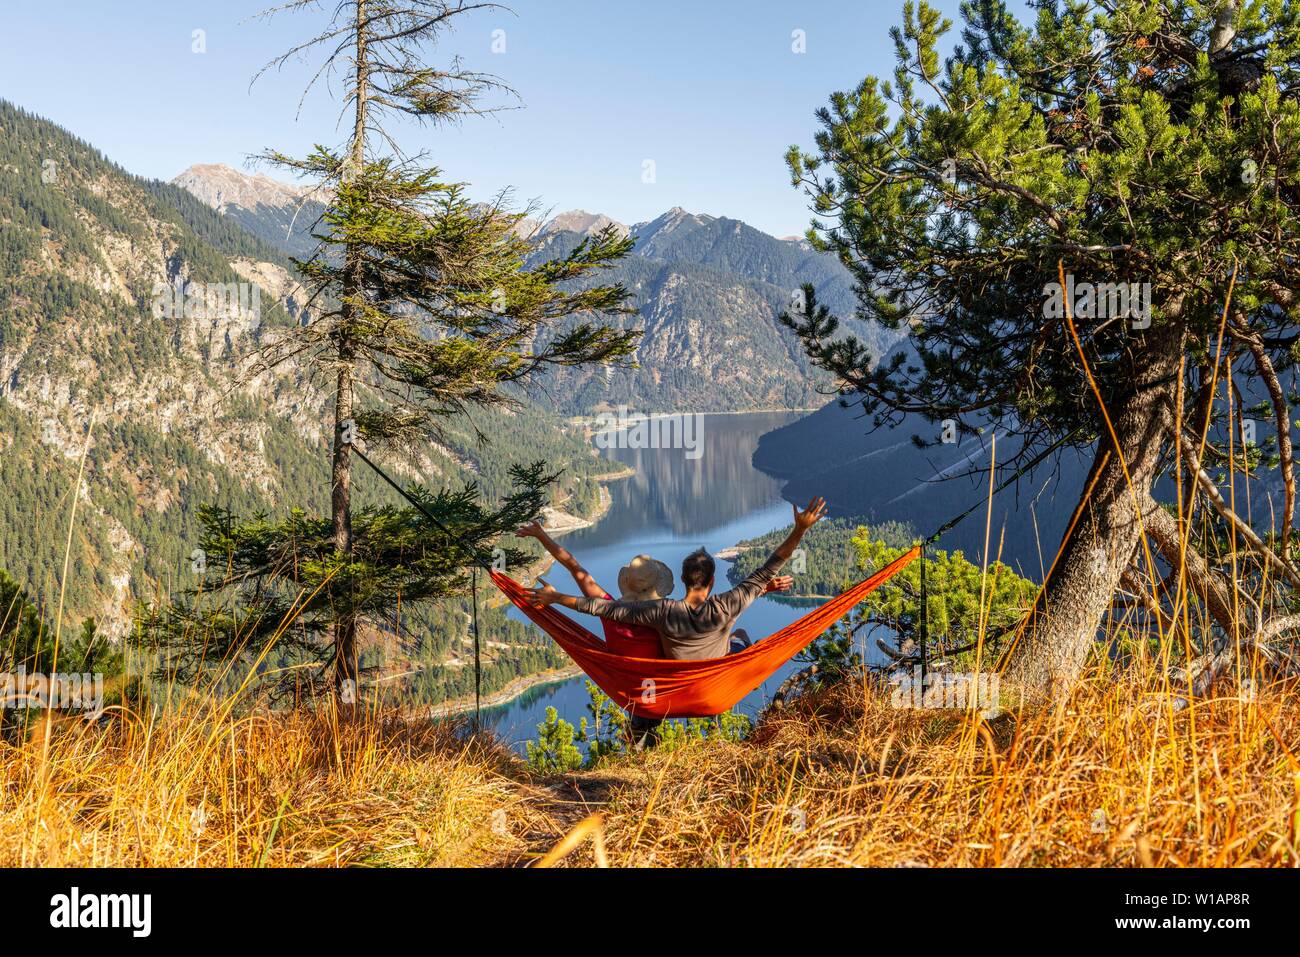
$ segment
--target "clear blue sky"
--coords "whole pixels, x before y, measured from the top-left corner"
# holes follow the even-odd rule
[[[794,142],[809,146],[816,127],[813,113],[833,90],[849,88],[869,73],[887,74],[894,66],[888,28],[901,20],[902,0],[702,0],[647,3],[630,0],[514,0],[512,10],[469,14],[433,56],[463,55],[467,66],[497,73],[520,93],[523,107],[452,127],[403,129],[398,139],[407,152],[429,151],[431,161],[484,198],[505,186],[552,209],[586,208],[629,223],[651,219],[672,206],[739,218],[777,236],[803,232],[809,219],[803,197],[789,185],[782,154]],[[219,162],[245,169],[248,156],[270,147],[300,155],[315,142],[340,143],[335,92],[318,86],[295,119],[300,92],[312,70],[300,63],[249,85],[257,69],[321,25],[334,0],[312,13],[263,21],[252,18],[273,0],[51,0],[6,6],[0,37],[0,95],[67,128],[134,173],[168,179],[195,162]],[[807,53],[791,52],[793,30],[805,31]],[[505,30],[505,53],[492,54],[493,30]],[[642,183],[642,163],[654,160],[657,182]],[[206,53],[192,52],[194,30],[205,30]],[[957,0],[940,0],[935,4],[956,21]]]

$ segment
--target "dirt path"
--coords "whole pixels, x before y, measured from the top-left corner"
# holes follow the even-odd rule
[[[525,847],[509,854],[501,863],[505,866],[530,866],[554,848],[569,832],[590,815],[604,810],[617,788],[627,783],[619,776],[598,771],[572,773],[545,784],[524,784],[526,799],[545,815],[548,824],[534,826],[522,835]],[[586,846],[569,857],[570,861],[580,861],[589,856],[591,844],[584,842]]]

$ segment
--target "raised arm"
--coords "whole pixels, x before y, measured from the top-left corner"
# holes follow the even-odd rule
[[[546,531],[540,522],[534,521],[523,526],[515,533],[518,538],[535,538],[557,562],[569,571],[583,595],[590,598],[604,598],[607,593],[569,551],[555,541]]]
[[[825,516],[827,507],[824,498],[816,497],[803,511],[793,505],[794,521],[792,531],[763,564],[732,589],[716,596],[715,600],[728,615],[739,615],[759,596],[768,591],[789,589],[793,579],[786,577],[777,577],[777,573],[792,556],[808,530]]]
[[[779,556],[783,564],[791,558],[807,531],[825,516],[828,505],[823,497],[817,497],[812,500],[807,508],[802,510],[792,504],[793,516],[793,526],[791,532],[778,548],[773,552],[773,556]]]

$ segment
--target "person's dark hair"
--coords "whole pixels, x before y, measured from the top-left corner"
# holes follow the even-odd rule
[[[715,573],[715,561],[704,548],[700,548],[690,554],[683,560],[681,574],[683,585],[688,589],[707,586],[712,583]]]

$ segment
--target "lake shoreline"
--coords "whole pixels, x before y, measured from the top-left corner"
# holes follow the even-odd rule
[[[786,592],[767,594],[768,598],[774,601],[793,605],[800,602],[824,602],[838,596],[833,595],[811,594],[801,594]],[[752,550],[757,547],[737,544],[714,553],[715,558],[733,565],[741,553]]]
[[[810,407],[808,408],[772,408],[735,411],[715,411],[703,412],[688,410],[680,410],[671,412],[629,413],[628,421],[634,422],[640,420],[653,421],[685,415],[718,416],[741,416],[762,414],[799,413],[809,414],[819,411],[821,407]],[[593,433],[610,430],[595,428],[604,421],[603,417],[614,414],[617,410],[588,416],[575,416],[568,419],[569,424],[582,427]]]
[[[481,708],[488,709],[510,704],[529,691],[539,687],[567,682],[583,673],[576,664],[567,668],[544,671],[513,679],[503,688],[482,699]],[[424,717],[431,719],[438,719],[461,716],[472,713],[475,707],[474,697],[462,697],[427,707]]]

